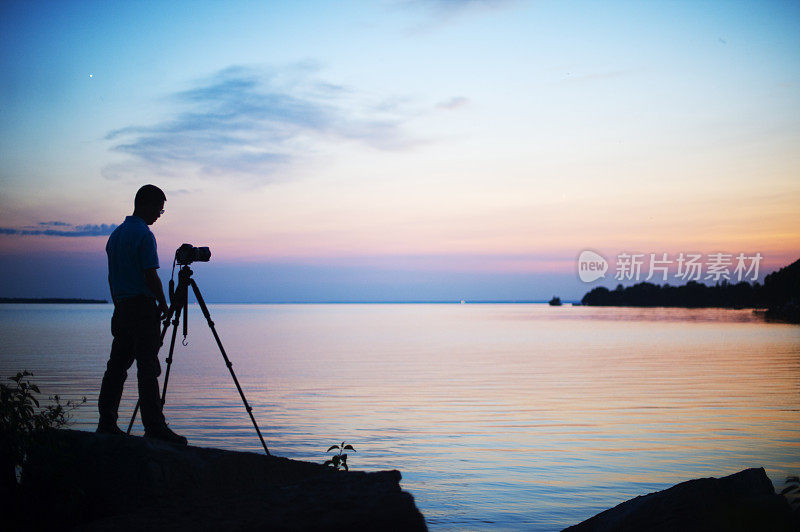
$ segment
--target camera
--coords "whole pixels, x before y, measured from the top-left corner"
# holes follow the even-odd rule
[[[187,265],[193,262],[207,262],[210,260],[211,254],[209,247],[195,247],[188,243],[184,243],[176,250],[175,257],[176,262],[181,265]]]

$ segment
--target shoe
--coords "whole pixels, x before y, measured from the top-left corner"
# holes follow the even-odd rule
[[[165,424],[164,425],[151,430],[146,429],[144,436],[145,438],[159,440],[179,445],[188,445],[188,439],[175,433]]]
[[[95,432],[101,434],[108,434],[120,436],[127,436],[127,433],[123,431],[115,424],[99,424]]]

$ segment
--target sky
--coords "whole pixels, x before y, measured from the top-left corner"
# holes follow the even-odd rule
[[[162,280],[166,284],[175,249],[183,242],[212,248],[211,262],[194,266],[195,278],[210,302],[501,300],[579,299],[590,288],[645,280],[651,254],[671,261],[669,283],[678,285],[677,257],[698,254],[707,267],[714,253],[736,258],[761,256],[756,279],[800,258],[800,6],[797,2],[405,0],[313,2],[62,2],[2,2],[0,17],[0,297],[80,297],[109,299],[104,245],[111,230],[132,212],[134,192],[145,183],[157,184],[168,195],[164,215],[151,227],[158,241]],[[578,256],[591,249],[609,261],[607,275],[588,284],[578,277]],[[621,275],[619,255],[625,253],[644,257],[642,279]]]

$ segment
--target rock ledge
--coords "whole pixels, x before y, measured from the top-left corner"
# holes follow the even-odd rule
[[[571,532],[650,531],[753,531],[757,530],[784,531],[800,530],[786,498],[776,494],[773,486],[763,468],[752,468],[721,478],[703,478],[683,482],[664,490],[631,499],[564,530]]]
[[[179,447],[134,436],[124,437],[61,429],[48,434],[49,444],[32,450],[23,475],[24,508],[35,523],[79,530],[343,530],[347,529],[426,530],[426,524],[411,495],[400,488],[401,475],[397,470],[370,473],[336,471],[318,464],[259,454],[197,447]]]

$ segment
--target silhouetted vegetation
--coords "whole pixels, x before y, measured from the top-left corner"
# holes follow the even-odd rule
[[[769,319],[773,319],[800,323],[800,259],[786,267],[766,276],[762,291],[762,298],[768,310],[765,316]]]
[[[552,306],[558,306],[562,305],[562,303],[559,297],[555,296],[547,303]]]
[[[758,297],[762,286],[757,283],[751,284],[744,282],[733,284],[725,282],[710,286],[690,280],[685,286],[660,285],[644,282],[627,287],[618,285],[614,291],[604,287],[596,287],[585,295],[581,301],[583,305],[602,306],[668,307],[685,307],[690,308],[709,307],[732,308],[760,308]]]
[[[741,282],[735,284],[723,281],[712,286],[693,281],[681,286],[661,285],[645,282],[626,287],[619,285],[613,290],[603,287],[597,287],[588,292],[581,300],[582,304],[594,306],[670,307],[698,308],[707,307],[742,309],[747,308],[767,308],[767,318],[800,323],[800,259],[792,264],[766,276],[764,284]]]
[[[17,474],[18,469],[24,466],[28,451],[34,444],[42,444],[44,434],[47,429],[62,428],[70,422],[70,411],[87,401],[85,397],[80,402],[68,401],[62,404],[58,395],[49,398],[51,404],[42,407],[36,396],[40,391],[37,385],[31,382],[32,373],[23,371],[10,378],[14,385],[0,384],[0,499],[8,501],[16,500],[19,488]]]
[[[342,442],[341,446],[337,445],[333,445],[328,448],[327,452],[334,450],[338,450],[338,453],[330,459],[325,461],[324,465],[332,467],[337,470],[341,467],[348,471],[350,470],[347,464],[347,454],[343,451],[348,450],[357,451],[349,444],[344,444],[347,442]]]

